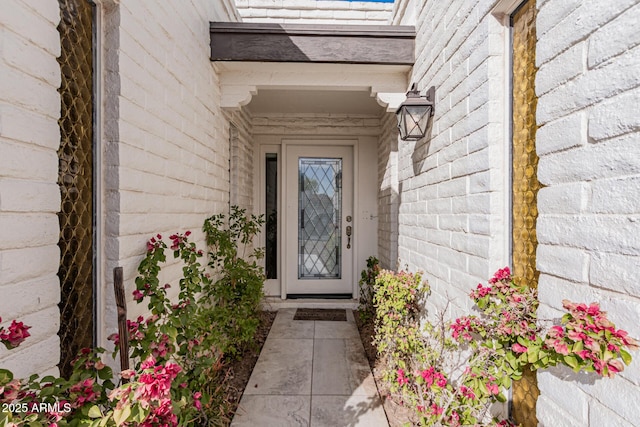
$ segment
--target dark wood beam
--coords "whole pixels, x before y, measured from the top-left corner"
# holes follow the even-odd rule
[[[330,25],[246,23],[212,22],[210,26],[211,42],[211,61],[289,62],[344,63],[369,64],[414,65],[415,28],[411,26]]]

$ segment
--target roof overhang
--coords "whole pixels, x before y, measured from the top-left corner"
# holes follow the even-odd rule
[[[211,22],[210,26],[211,44],[211,61],[220,61],[296,62],[367,64],[414,65],[415,28],[411,26],[330,25],[250,23]]]
[[[408,80],[414,61],[415,30],[413,26],[317,25],[292,25],[244,23],[211,23],[211,58],[219,76],[222,108],[236,108],[248,104],[253,96],[261,89],[302,91],[317,90],[344,91],[366,91],[378,101],[388,111],[394,111],[403,100],[409,84]]]

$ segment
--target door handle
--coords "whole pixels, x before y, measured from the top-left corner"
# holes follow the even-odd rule
[[[346,227],[347,243],[347,249],[350,249],[351,247],[351,240],[352,230],[352,226],[348,226]]]

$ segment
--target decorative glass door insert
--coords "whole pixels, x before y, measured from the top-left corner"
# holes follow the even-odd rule
[[[284,242],[282,262],[285,274],[283,288],[288,296],[352,295],[354,282],[353,273],[353,256],[356,245],[356,222],[353,217],[353,148],[349,146],[325,144],[306,144],[288,144],[285,151],[286,158],[285,175],[283,179],[285,216],[282,223]]]
[[[342,158],[316,158],[300,157],[298,164],[299,188],[298,201],[299,205],[298,226],[299,255],[298,260],[298,279],[319,279],[324,278],[337,279],[341,278],[341,255],[342,177]]]

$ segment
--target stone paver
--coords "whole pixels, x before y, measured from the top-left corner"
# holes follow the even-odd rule
[[[251,426],[277,427],[284,426],[319,427],[388,427],[386,416],[362,346],[352,312],[348,310],[347,322],[311,321],[293,321],[295,309],[280,309],[249,381],[231,425],[232,427]]]

